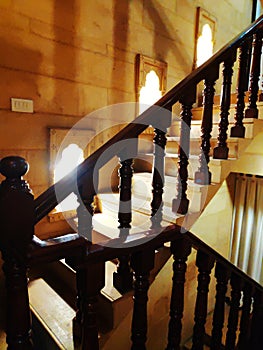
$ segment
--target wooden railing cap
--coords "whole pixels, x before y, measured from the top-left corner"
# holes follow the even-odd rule
[[[29,165],[24,158],[17,156],[9,156],[0,160],[0,173],[6,177],[8,179],[15,179],[20,178],[27,173],[28,169],[29,169]]]

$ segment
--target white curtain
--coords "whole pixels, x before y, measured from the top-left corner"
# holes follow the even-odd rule
[[[235,187],[235,193],[232,230],[230,257],[232,263],[233,263],[257,281],[263,285],[262,261],[263,257],[263,178],[247,175],[237,175]]]

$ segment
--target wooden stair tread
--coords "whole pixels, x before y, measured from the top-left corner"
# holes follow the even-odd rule
[[[73,350],[72,325],[72,320],[75,316],[75,312],[53,289],[42,279],[38,279],[29,283],[29,296],[31,311],[36,316],[43,326],[48,334],[54,341],[57,345],[58,349]]]

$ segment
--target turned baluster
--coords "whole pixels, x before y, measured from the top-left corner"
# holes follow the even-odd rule
[[[241,350],[245,350],[249,349],[249,340],[251,328],[250,327],[251,325],[250,318],[252,299],[251,294],[252,296],[252,289],[251,285],[247,283],[244,288],[243,291],[243,300],[242,298],[243,303],[242,310],[242,314],[240,324],[240,332],[238,340],[238,349]]]
[[[152,191],[151,214],[152,228],[157,228],[161,226],[162,217],[163,199],[164,178],[165,174],[165,146],[167,141],[166,136],[167,128],[171,125],[172,113],[172,105],[166,109],[162,109],[156,116],[153,125],[155,127],[154,132],[153,144],[154,144],[153,158],[152,181]]]
[[[231,350],[235,348],[236,339],[236,335],[238,324],[238,316],[241,297],[241,292],[242,284],[241,280],[237,275],[233,274],[230,281],[231,286],[232,290],[231,291],[231,295],[230,310],[228,320],[226,340],[225,348],[228,350]]]
[[[171,252],[173,255],[174,262],[173,263],[173,282],[171,299],[170,306],[170,318],[168,332],[168,344],[166,350],[180,350],[180,346],[182,326],[182,321],[184,306],[184,291],[185,277],[187,266],[186,261],[191,252],[191,245],[188,240],[183,238],[184,239],[176,240],[171,242]]]
[[[220,111],[219,133],[218,138],[217,147],[214,147],[213,158],[218,159],[227,159],[228,157],[229,148],[227,146],[227,132],[229,123],[228,119],[230,106],[231,96],[231,87],[233,71],[233,65],[235,61],[236,55],[235,51],[229,58],[225,60],[224,64],[223,75],[223,82],[221,94]]]
[[[214,258],[206,254],[201,251],[197,251],[196,265],[199,271],[198,278],[197,297],[195,307],[195,315],[194,320],[195,322],[193,332],[193,341],[192,350],[199,350],[203,349],[204,344],[205,330],[205,326],[207,314],[208,293],[209,289],[210,277],[211,271],[214,265]]]
[[[119,202],[119,208],[118,217],[120,233],[120,237],[125,239],[129,233],[129,229],[131,228],[132,212],[131,202],[132,200],[132,195],[131,191],[132,185],[133,167],[132,166],[133,162],[133,158],[126,158],[131,155],[126,152],[122,152],[122,153],[119,157],[120,161],[119,178],[119,193],[120,197]],[[114,272],[113,277],[113,283],[115,287],[120,293],[124,293],[132,289],[133,275],[130,266],[130,255],[124,255],[119,257],[118,256],[118,261],[117,272]]]
[[[228,281],[230,277],[230,274],[224,266],[217,262],[215,270],[215,276],[217,281],[216,284],[216,300],[215,307],[213,315],[213,323],[211,343],[211,350],[221,350],[222,338],[222,331],[224,324],[225,297],[227,291],[227,287]]]
[[[96,307],[98,295],[105,284],[105,262],[90,262],[85,266],[78,267],[80,266],[74,264],[70,264],[76,271],[77,295],[77,307],[76,316],[73,320],[73,332],[74,348],[82,350],[99,350],[99,345],[98,328]]]
[[[178,159],[179,157],[178,166],[179,166],[178,173],[177,196],[173,201],[172,206],[173,212],[181,214],[186,214],[188,210],[189,202],[186,192],[187,190],[188,170],[190,143],[190,133],[192,114],[192,107],[196,97],[196,87],[191,90],[188,90],[186,94],[179,100],[182,105],[181,120],[181,124],[180,143],[178,151]]]
[[[22,177],[28,170],[28,164],[23,158],[11,156],[1,160],[0,165],[0,172],[7,178],[2,183],[0,189],[0,202],[1,224],[0,247],[4,261],[3,268],[6,280],[7,302],[7,323],[6,327],[8,350],[28,350],[33,348],[31,337],[31,320],[28,293],[27,284],[27,252],[29,244],[32,239],[34,231],[34,200],[30,190],[26,182]]]
[[[162,216],[163,199],[162,199],[164,183],[164,161],[166,140],[166,136],[164,131],[155,128],[154,133],[155,133],[154,138],[154,162],[153,166],[152,187],[152,193],[153,195],[151,203],[151,214],[152,228],[157,228],[161,226]]]
[[[153,142],[154,144],[152,178],[152,190],[151,213],[151,220],[152,224],[151,228],[160,228],[162,219],[163,197],[163,192],[165,177],[165,156],[166,136],[167,128],[171,125],[172,109],[172,105],[166,109],[162,109],[156,117],[153,123],[154,128],[154,137]]]
[[[201,143],[199,159],[200,165],[198,170],[195,174],[195,183],[203,185],[211,183],[211,173],[209,170],[208,164],[210,160],[209,158],[211,145],[210,146],[210,142],[213,120],[213,103],[215,90],[214,88],[215,82],[218,78],[219,74],[219,67],[217,66],[209,76],[209,77],[204,80],[205,87],[203,93],[203,115],[201,129]]]
[[[251,43],[247,41],[240,47],[239,58],[238,78],[237,83],[237,99],[235,117],[235,125],[231,129],[231,137],[239,137],[243,138],[245,135],[245,128],[243,124],[244,113],[245,105],[245,93],[248,88],[249,63],[250,57],[250,51]]]
[[[140,251],[132,254],[131,261],[131,265],[134,271],[134,298],[133,296],[134,304],[132,322],[132,336],[131,334],[132,345],[131,350],[147,350],[145,345],[147,338],[147,304],[148,298],[149,280],[149,276],[150,272],[154,266],[154,261],[155,251],[151,249]]]
[[[253,45],[252,59],[250,75],[249,98],[249,104],[247,110],[246,108],[245,117],[248,118],[258,118],[258,110],[257,105],[259,86],[258,81],[259,83],[259,79],[261,67],[260,68],[261,63],[261,59],[262,37],[262,33],[258,33],[253,35],[253,42],[252,47]]]
[[[251,333],[249,341],[249,345],[248,349],[259,350],[263,349],[262,348],[263,340],[263,333],[262,329],[263,319],[263,293],[258,290],[254,293],[253,298],[254,298],[253,307],[252,319],[251,328]]]
[[[98,179],[98,176],[96,177],[91,174],[84,180],[81,180],[81,183],[78,184],[78,190],[79,188],[78,197],[79,207],[77,208],[78,226],[78,234],[84,237],[91,243],[92,241],[92,230],[93,228],[92,221],[94,213],[94,197],[96,194],[97,185],[94,181]]]

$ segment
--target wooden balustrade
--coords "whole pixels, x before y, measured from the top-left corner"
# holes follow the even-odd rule
[[[28,167],[24,159],[19,157],[8,157],[0,161],[0,172],[7,178],[2,183],[0,189],[0,202],[1,224],[0,246],[4,261],[3,268],[6,278],[8,314],[7,321],[7,336],[8,350],[32,350],[30,314],[27,285],[27,265],[42,261],[55,261],[65,257],[69,264],[76,270],[77,286],[77,311],[73,324],[75,349],[99,350],[98,328],[96,310],[96,299],[104,285],[106,261],[118,257],[120,262],[114,282],[122,275],[131,283],[131,268],[134,276],[134,303],[131,338],[132,342],[132,350],[145,350],[147,338],[147,306],[150,272],[154,266],[155,249],[167,242],[171,242],[171,250],[174,259],[173,268],[173,283],[171,300],[167,350],[180,350],[181,335],[184,306],[184,286],[186,274],[186,262],[192,248],[197,249],[198,286],[196,299],[192,349],[202,349],[206,338],[205,328],[210,277],[211,270],[216,261],[215,273],[217,289],[211,341],[211,349],[220,349],[224,324],[224,301],[228,281],[230,277],[231,295],[230,311],[228,321],[225,349],[233,350],[237,344],[240,349],[250,348],[256,350],[262,349],[263,340],[261,328],[263,320],[263,288],[189,232],[181,233],[181,228],[176,225],[169,226],[160,234],[155,234],[161,226],[162,216],[166,132],[171,122],[172,107],[178,100],[182,105],[180,142],[178,154],[179,160],[177,195],[172,204],[174,213],[187,214],[189,205],[187,194],[188,171],[192,109],[196,96],[196,85],[203,80],[205,84],[203,104],[204,108],[202,126],[200,165],[195,177],[196,183],[207,184],[212,180],[208,169],[212,123],[212,112],[215,82],[218,76],[219,66],[223,63],[223,85],[221,94],[219,131],[217,146],[214,150],[214,159],[228,159],[227,135],[233,68],[237,50],[240,46],[239,67],[235,125],[232,129],[232,136],[243,137],[244,94],[246,87],[246,82],[242,75],[243,70],[247,76],[250,51],[250,37],[254,35],[253,52],[250,76],[250,88],[249,107],[245,115],[256,117],[259,69],[262,41],[263,15],[258,20],[205,63],[184,79],[151,107],[97,150],[72,172],[34,200],[26,183],[22,178]],[[128,236],[131,225],[131,199],[132,160],[136,153],[128,153],[129,142],[122,144],[118,142],[137,138],[150,124],[155,128],[154,142],[153,189],[153,198],[151,204],[151,228],[135,243],[119,249],[95,245],[92,241],[92,218],[94,213],[93,200],[97,192],[98,169],[94,176],[93,171],[99,158],[105,154],[99,168],[116,155],[120,157],[120,203],[118,216],[120,233],[119,241]],[[80,242],[74,246],[73,242],[76,238],[54,242],[33,242],[34,225],[74,190],[73,175],[77,175],[77,189],[80,205],[78,209],[78,230]],[[112,145],[121,144],[112,154],[106,152]],[[242,316],[239,327],[240,301],[243,292]],[[169,110],[169,117],[162,117],[162,109]],[[55,187],[61,191],[61,197],[57,199]]]

